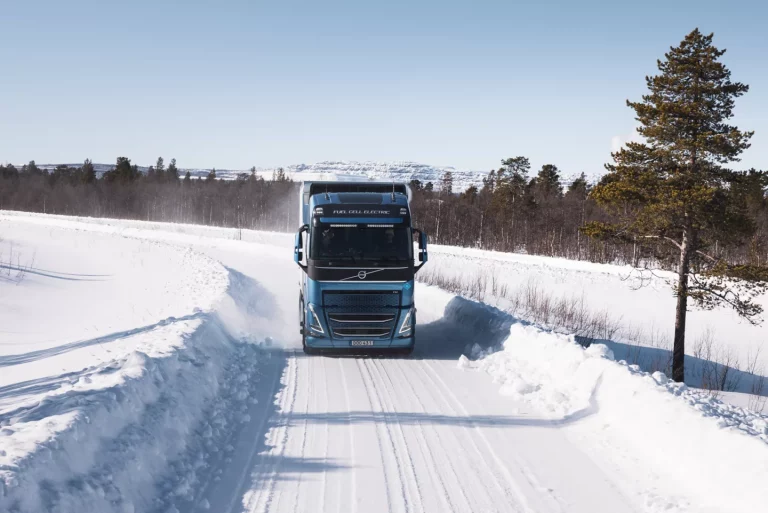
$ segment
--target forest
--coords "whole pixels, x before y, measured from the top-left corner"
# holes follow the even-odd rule
[[[548,164],[532,174],[528,157],[503,158],[498,169],[490,171],[480,188],[473,186],[463,192],[454,192],[451,173],[446,173],[438,184],[411,181],[413,224],[425,230],[433,243],[533,254],[606,263],[657,264],[666,267],[673,264],[663,247],[643,240],[629,241],[600,240],[586,236],[582,227],[592,221],[610,222],[613,217],[589,196],[594,185],[583,175],[565,183],[557,166]],[[298,228],[298,182],[293,181],[280,169],[267,181],[254,172],[241,174],[236,180],[217,180],[215,168],[204,178],[193,179],[178,168],[174,159],[167,167],[162,158],[144,174],[128,158],[119,157],[110,171],[98,177],[89,159],[80,167],[59,166],[52,170],[41,169],[32,161],[18,169],[11,164],[0,165],[0,209],[70,215],[162,221],[290,232]],[[736,187],[756,228],[748,243],[715,245],[716,254],[730,261],[763,265],[768,258],[768,173],[752,169],[740,174]]]

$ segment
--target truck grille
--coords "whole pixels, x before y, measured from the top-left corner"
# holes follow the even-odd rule
[[[395,320],[395,313],[388,314],[368,313],[332,313],[334,312],[328,314],[330,321],[341,324],[371,324],[386,323]]]
[[[401,296],[399,291],[323,291],[323,301],[330,329],[334,338],[364,337],[369,338],[383,338],[390,337],[395,328],[399,312]]]
[[[400,291],[324,291],[323,298],[325,307],[364,308],[375,308],[400,307]]]

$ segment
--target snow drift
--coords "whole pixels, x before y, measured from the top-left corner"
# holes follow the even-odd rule
[[[162,301],[177,295],[175,308],[189,309],[156,322],[81,341],[60,343],[78,326],[50,331],[43,341],[30,340],[28,344],[44,344],[40,350],[0,355],[4,383],[0,390],[0,511],[27,512],[53,511],[64,512],[150,511],[162,504],[170,505],[185,498],[183,483],[195,477],[199,463],[186,454],[190,447],[205,446],[205,440],[222,440],[243,421],[242,407],[258,388],[261,365],[270,351],[261,327],[276,316],[270,295],[257,282],[199,253],[156,242],[132,242],[129,233],[106,226],[86,227],[60,219],[55,230],[49,226],[57,220],[47,219],[49,237],[56,241],[65,230],[80,229],[65,236],[69,242],[85,243],[91,251],[115,246],[119,266],[130,268],[128,260],[135,257],[159,265],[146,282],[141,280],[142,269],[127,281],[139,282],[135,288],[117,289],[118,281],[100,284],[34,274],[4,290],[23,299],[27,287],[38,299],[38,325],[56,329],[59,318],[40,320],[40,313],[58,306],[43,304],[44,292],[54,300],[59,291],[72,303],[92,310],[82,310],[75,325],[98,324],[100,313],[86,298],[76,297],[77,291],[94,294],[100,286],[130,295],[120,297],[119,312],[109,321],[114,324],[138,319],[136,310],[153,310],[152,293]],[[26,328],[25,303],[16,300],[13,320]],[[51,266],[39,252],[36,264],[28,263],[27,272],[36,273],[38,265]],[[180,265],[186,278],[178,282],[169,276]],[[52,256],[63,266],[68,254],[62,248]],[[4,236],[24,237],[6,226]],[[151,285],[156,277],[159,285],[156,291]],[[158,262],[151,254],[158,247]],[[169,488],[159,490],[158,482]],[[126,248],[120,244],[127,237]]]
[[[606,345],[594,344],[585,349],[570,336],[553,333],[518,321],[500,310],[425,286],[418,289],[420,322],[427,320],[463,334],[464,352],[457,365],[460,369],[488,372],[499,385],[499,393],[531,404],[555,426],[564,428],[590,450],[600,452],[623,476],[635,476],[645,489],[645,501],[649,511],[754,511],[768,501],[768,416],[726,404],[702,392],[671,381],[662,373],[649,374],[623,361],[616,362]],[[627,483],[626,490],[637,489],[636,483]]]

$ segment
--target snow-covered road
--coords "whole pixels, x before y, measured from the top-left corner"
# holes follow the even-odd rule
[[[630,498],[623,496],[616,481],[601,471],[591,458],[565,437],[556,424],[523,410],[510,415],[510,402],[499,395],[487,377],[476,373],[459,374],[454,364],[429,358],[428,352],[414,359],[332,358],[308,358],[296,352],[287,354],[283,373],[272,372],[270,388],[279,388],[277,407],[265,433],[262,418],[255,418],[252,426],[242,431],[234,446],[238,457],[219,468],[225,476],[193,501],[208,504],[213,511],[284,512],[356,511],[365,512],[412,511],[607,512],[635,511]]]
[[[126,274],[121,292],[125,307],[101,324],[93,324],[87,313],[58,316],[47,330],[34,326],[45,352],[35,359],[34,381],[23,375],[27,348],[9,344],[31,326],[29,312],[1,313],[0,320],[18,325],[0,333],[0,357],[15,374],[0,385],[0,511],[157,512],[543,512],[575,513],[760,511],[768,502],[764,484],[768,471],[768,424],[763,417],[745,417],[743,411],[708,402],[686,390],[613,362],[597,349],[586,352],[564,337],[524,327],[502,313],[430,287],[418,287],[417,349],[411,358],[307,357],[301,352],[296,318],[298,274],[284,236],[249,232],[243,241],[235,231],[130,222],[80,222],[44,216],[20,216],[0,214],[1,239],[17,238],[49,268],[71,273],[75,257],[54,259],[50,239],[87,241],[89,259],[108,254],[112,263],[95,275]],[[45,282],[27,281],[0,289],[2,305],[15,304],[9,294],[48,295]],[[85,324],[101,349],[72,361],[70,345]],[[88,289],[90,309],[95,308],[107,287]],[[701,457],[670,468],[661,457],[690,459],[699,450]],[[166,307],[175,290],[182,295],[176,309]],[[94,377],[122,373],[126,377],[100,382]],[[505,350],[486,356],[483,351],[506,343]],[[130,324],[150,327],[138,334],[125,328]],[[56,302],[76,291],[64,286]],[[47,234],[35,251],[35,232]],[[117,327],[120,337],[98,338]],[[62,254],[73,253],[72,245],[61,242]],[[222,286],[218,273],[226,273],[230,285]],[[696,469],[715,457],[712,469]],[[142,272],[151,273],[152,280],[140,282]],[[145,305],[162,310],[154,318]],[[177,321],[186,323],[182,329],[170,329]],[[666,418],[652,417],[656,407]],[[186,268],[195,279],[182,279]]]

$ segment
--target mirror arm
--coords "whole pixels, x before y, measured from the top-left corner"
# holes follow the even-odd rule
[[[303,243],[301,235],[309,230],[309,225],[304,224],[297,233],[297,244],[294,250],[294,256],[296,260],[297,265],[306,273],[309,265],[302,264],[300,258],[296,258],[300,252],[303,258]]]

